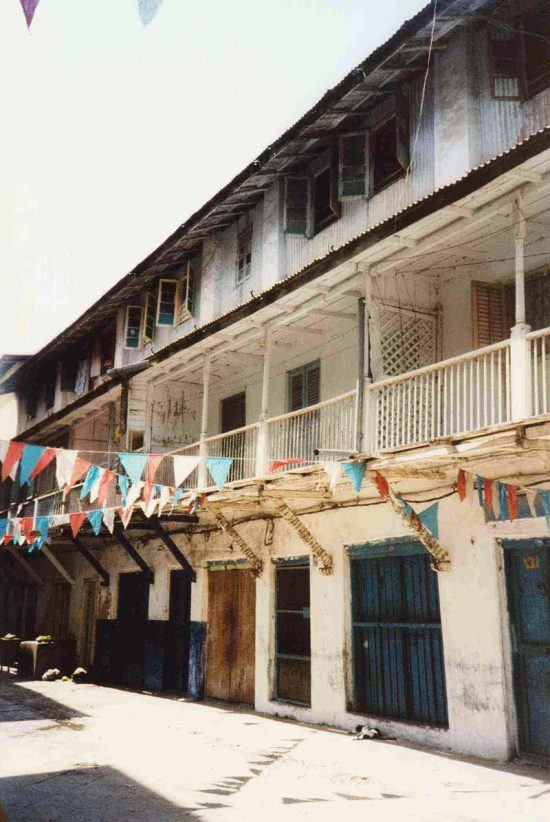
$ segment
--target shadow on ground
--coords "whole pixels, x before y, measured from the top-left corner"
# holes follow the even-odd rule
[[[10,722],[33,721],[44,719],[49,719],[53,721],[69,721],[86,715],[48,697],[27,689],[11,675],[3,674],[0,678],[0,722]]]

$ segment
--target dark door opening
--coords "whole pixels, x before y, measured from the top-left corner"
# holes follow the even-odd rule
[[[133,688],[142,688],[144,679],[144,640],[147,624],[149,597],[149,583],[145,575],[141,573],[122,573],[119,578],[117,621],[118,625],[118,660],[114,660],[114,668],[115,682]]]
[[[518,722],[520,752],[550,756],[550,540],[532,539],[531,540],[503,541],[505,561],[506,582],[511,634],[514,692]]]
[[[278,565],[276,569],[276,662],[275,699],[307,706],[311,705],[311,658],[310,635],[310,588],[308,559],[304,559],[304,565]]]
[[[183,694],[187,693],[189,661],[189,632],[191,597],[191,582],[189,574],[183,570],[171,571],[170,579],[169,622],[168,626],[164,689],[176,691]]]

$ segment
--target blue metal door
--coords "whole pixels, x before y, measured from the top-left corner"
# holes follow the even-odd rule
[[[517,541],[504,541],[506,578],[512,646],[514,689],[519,729],[520,751],[550,756],[550,540],[534,539]]]
[[[354,679],[354,708],[363,713],[439,726],[447,726],[447,711],[437,574],[431,570],[427,552],[419,543],[393,541],[382,545],[354,547],[350,549],[351,572]]]

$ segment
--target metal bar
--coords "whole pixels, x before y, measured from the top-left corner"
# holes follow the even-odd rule
[[[75,586],[75,580],[67,571],[61,563],[49,548],[44,544],[41,549],[43,554],[47,558],[60,574],[71,586]]]
[[[196,573],[184,555],[179,549],[172,539],[169,533],[161,525],[157,517],[151,517],[149,521],[152,527],[174,558],[189,575],[192,582],[196,582]]]
[[[79,553],[81,554],[94,569],[102,579],[102,586],[108,587],[110,583],[110,575],[103,567],[100,562],[96,559],[86,546],[76,537],[70,535],[70,539]]]
[[[21,566],[37,585],[42,586],[44,585],[44,581],[36,572],[25,558],[17,550],[13,545],[8,545],[7,550]]]
[[[154,583],[154,573],[132,544],[127,538],[123,531],[119,527],[115,527],[114,531],[114,535],[124,549],[145,575],[150,585]]]

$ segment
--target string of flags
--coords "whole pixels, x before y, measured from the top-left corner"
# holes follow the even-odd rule
[[[145,26],[152,22],[158,11],[163,0],[137,0],[138,12],[143,25]],[[20,0],[20,2],[29,31],[40,0]]]

